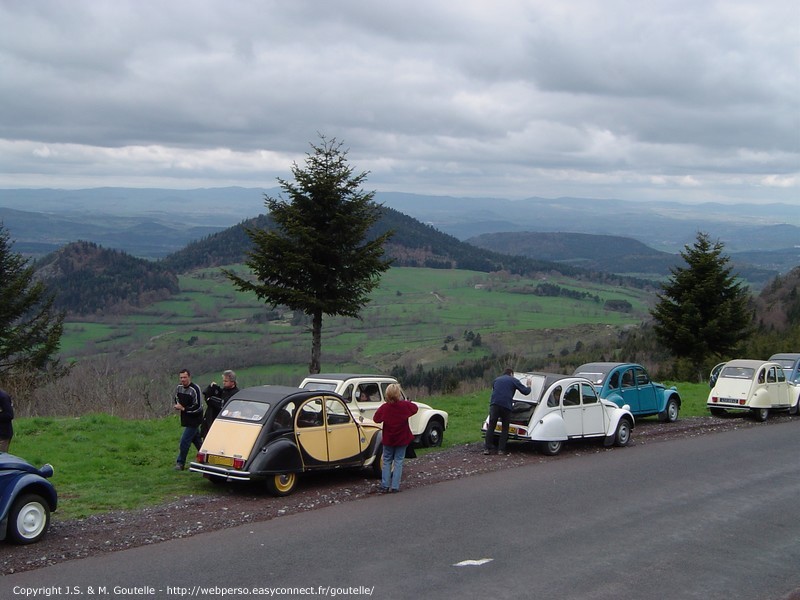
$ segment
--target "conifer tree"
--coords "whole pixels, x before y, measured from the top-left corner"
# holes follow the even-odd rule
[[[733,356],[739,347],[751,333],[753,316],[749,305],[750,293],[737,279],[728,265],[730,258],[722,253],[725,245],[718,241],[712,243],[707,233],[699,232],[693,246],[686,245],[681,255],[688,266],[671,268],[672,276],[663,286],[663,292],[658,295],[658,302],[651,313],[655,321],[654,330],[659,341],[680,359],[688,359],[700,380],[708,363]]]
[[[224,271],[239,290],[254,292],[258,298],[275,307],[281,305],[306,314],[311,318],[312,345],[309,373],[319,373],[321,361],[321,335],[323,314],[359,318],[361,309],[369,302],[369,294],[379,283],[380,275],[389,268],[390,261],[384,259],[384,243],[393,235],[391,231],[373,237],[369,235],[370,229],[380,218],[379,206],[373,202],[374,191],[366,193],[360,189],[368,173],[364,172],[356,175],[346,159],[347,152],[337,140],[321,137],[320,145],[311,144],[312,152],[307,153],[304,167],[294,164],[292,168],[294,183],[278,178],[281,189],[288,199],[265,196],[265,202],[274,225],[271,229],[248,228],[247,232],[254,245],[245,262],[257,281],[241,277],[230,271]]]
[[[59,347],[63,326],[64,314],[53,309],[54,296],[49,293],[44,283],[34,279],[34,267],[19,254],[12,251],[9,234],[0,222],[0,381],[5,380],[11,371],[18,371],[28,376],[30,370],[43,370],[58,363],[53,358]]]

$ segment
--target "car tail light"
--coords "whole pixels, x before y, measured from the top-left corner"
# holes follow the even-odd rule
[[[744,405],[746,404],[746,400],[744,399],[740,399],[739,402],[740,405]]]
[[[718,398],[712,396],[711,401],[712,403],[716,403],[718,402]]]
[[[244,458],[234,458],[233,467],[238,470],[242,469],[244,467],[245,463],[246,462]]]
[[[196,461],[199,463],[205,463],[206,461],[207,456],[206,452],[200,451],[199,450],[196,457]]]

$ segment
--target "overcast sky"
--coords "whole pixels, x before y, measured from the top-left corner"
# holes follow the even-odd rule
[[[800,174],[800,3],[796,0],[630,0],[402,0],[190,0],[0,0],[0,186],[77,188],[107,186],[188,188],[225,186],[274,187],[277,177],[290,178],[292,161],[301,162],[320,133],[343,142],[355,171],[369,171],[366,189],[457,196],[520,198],[535,196],[740,202],[797,201]]]

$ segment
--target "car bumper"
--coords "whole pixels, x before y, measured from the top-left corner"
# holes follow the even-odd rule
[[[227,481],[249,481],[253,479],[251,472],[194,462],[191,462],[189,468],[190,471],[200,473],[204,475],[221,478]]]

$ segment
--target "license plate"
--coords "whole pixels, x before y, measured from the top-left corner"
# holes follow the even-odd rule
[[[738,400],[734,398],[720,398],[719,401],[721,403],[738,404]]]
[[[231,457],[227,457],[212,455],[210,455],[207,460],[207,464],[226,466],[231,467],[234,463],[234,459]]]
[[[514,434],[515,436],[518,432],[518,430],[516,427],[510,426],[509,429],[509,434]],[[498,424],[497,426],[496,424],[495,432],[500,433],[502,430],[502,426]]]

